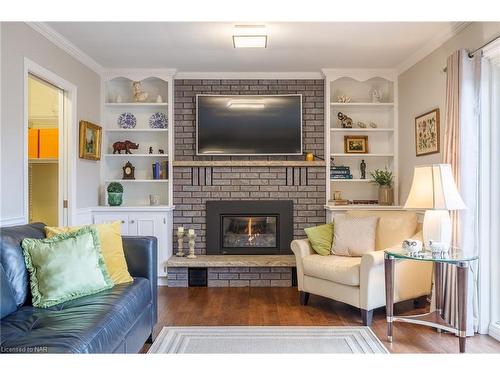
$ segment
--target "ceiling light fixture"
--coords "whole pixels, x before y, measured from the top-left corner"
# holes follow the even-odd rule
[[[234,48],[267,48],[267,33],[265,25],[235,25],[233,31],[233,44]]]

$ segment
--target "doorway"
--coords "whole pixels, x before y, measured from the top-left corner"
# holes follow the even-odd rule
[[[59,161],[64,159],[60,152],[60,133],[62,132],[63,104],[64,91],[57,87],[30,73],[28,79],[28,222],[42,222],[50,226],[65,225],[61,211],[60,202],[63,201],[60,189],[61,179],[60,166],[64,164]]]
[[[76,166],[77,130],[76,105],[77,91],[76,86],[30,60],[25,57],[24,62],[24,127],[25,131],[24,154],[24,200],[25,222],[42,222],[48,225],[62,226],[71,225],[75,222],[74,211],[76,191]]]

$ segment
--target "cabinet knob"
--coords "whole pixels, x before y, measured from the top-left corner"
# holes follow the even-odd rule
[[[121,223],[124,224],[126,222],[123,220],[121,220]]]
[[[131,220],[130,223],[132,223],[132,224],[136,222],[133,220]]]

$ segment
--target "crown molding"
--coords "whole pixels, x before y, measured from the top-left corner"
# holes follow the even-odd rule
[[[104,68],[92,58],[84,52],[77,47],[67,39],[44,22],[26,22],[26,24],[46,38],[51,42],[74,58],[81,63],[101,76],[104,71]]]
[[[323,79],[324,77],[321,72],[317,71],[303,72],[196,72],[180,71],[175,75],[175,79]]]
[[[396,69],[399,75],[401,74],[426,57],[442,45],[447,41],[459,33],[471,24],[473,22],[455,22],[452,27],[438,34],[399,65],[398,65]]]

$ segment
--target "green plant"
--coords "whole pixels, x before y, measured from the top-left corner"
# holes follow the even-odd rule
[[[107,192],[110,193],[123,193],[123,187],[121,183],[116,182],[112,182],[108,185],[107,190]]]
[[[370,173],[372,180],[371,182],[376,184],[380,186],[391,186],[393,182],[393,173],[386,168],[384,170],[376,169]]]

